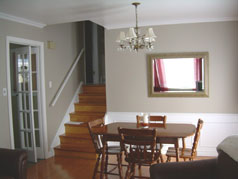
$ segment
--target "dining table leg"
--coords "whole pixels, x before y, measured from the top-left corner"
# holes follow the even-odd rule
[[[175,150],[176,154],[176,162],[179,162],[179,140],[177,139],[175,143],[175,149],[176,151]]]
[[[103,179],[104,178],[104,174],[105,160],[104,162],[105,159],[106,145],[104,141],[103,144],[102,154],[101,158],[102,156],[101,161],[101,166],[100,179]]]

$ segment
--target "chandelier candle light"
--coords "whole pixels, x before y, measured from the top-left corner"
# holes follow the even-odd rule
[[[140,34],[140,31],[138,26],[138,22],[137,7],[141,3],[135,2],[131,4],[135,6],[136,23],[136,27],[134,28],[130,28],[126,36],[124,31],[120,32],[118,39],[115,41],[119,43],[119,47],[118,50],[127,50],[134,51],[138,52],[139,49],[144,49],[151,50],[154,48],[153,43],[155,40],[156,36],[154,33],[153,28],[148,28],[146,34]]]

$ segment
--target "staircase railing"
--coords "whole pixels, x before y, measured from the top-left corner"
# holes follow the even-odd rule
[[[50,105],[51,106],[53,107],[56,103],[64,88],[72,74],[72,72],[73,72],[81,57],[84,51],[84,47],[80,52],[78,56],[72,65],[65,78],[64,79],[63,83],[61,83],[61,85],[53,99]]]

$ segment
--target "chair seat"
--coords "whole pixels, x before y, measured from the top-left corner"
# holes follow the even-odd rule
[[[184,158],[189,158],[193,156],[191,156],[192,152],[192,149],[188,148],[182,149],[184,148],[179,148],[179,157]],[[176,157],[176,155],[175,148],[173,147],[169,147],[166,154],[167,156]]]
[[[121,150],[120,146],[108,146],[107,151],[106,149],[106,154],[113,155],[121,154]],[[100,148],[99,151],[97,149],[97,153],[102,154],[103,148]]]
[[[141,152],[139,156],[138,153],[133,153],[133,152],[129,154],[128,157],[125,158],[125,161],[129,163],[134,163],[132,162],[136,163],[145,164],[150,164],[153,159],[153,162],[158,160],[159,156],[160,158],[160,153],[154,153],[154,157],[153,157],[151,152],[145,153],[147,154],[142,153]]]
[[[121,152],[121,150],[120,146],[108,146],[108,150],[107,153],[110,154],[120,154]]]

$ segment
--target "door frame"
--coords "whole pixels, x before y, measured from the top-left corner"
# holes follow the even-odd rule
[[[43,144],[43,148],[44,158],[48,158],[49,154],[48,153],[48,148],[47,127],[46,106],[45,84],[44,60],[44,43],[42,42],[36,41],[20,38],[10,36],[6,36],[6,50],[7,78],[8,106],[10,130],[10,139],[11,149],[15,149],[14,138],[13,121],[12,112],[11,91],[11,86],[10,65],[10,43],[13,43],[23,45],[37,46],[40,50],[39,57],[39,68],[40,82],[39,80],[40,87],[39,92],[40,90],[41,107],[42,111],[41,117],[42,115],[42,128]]]

